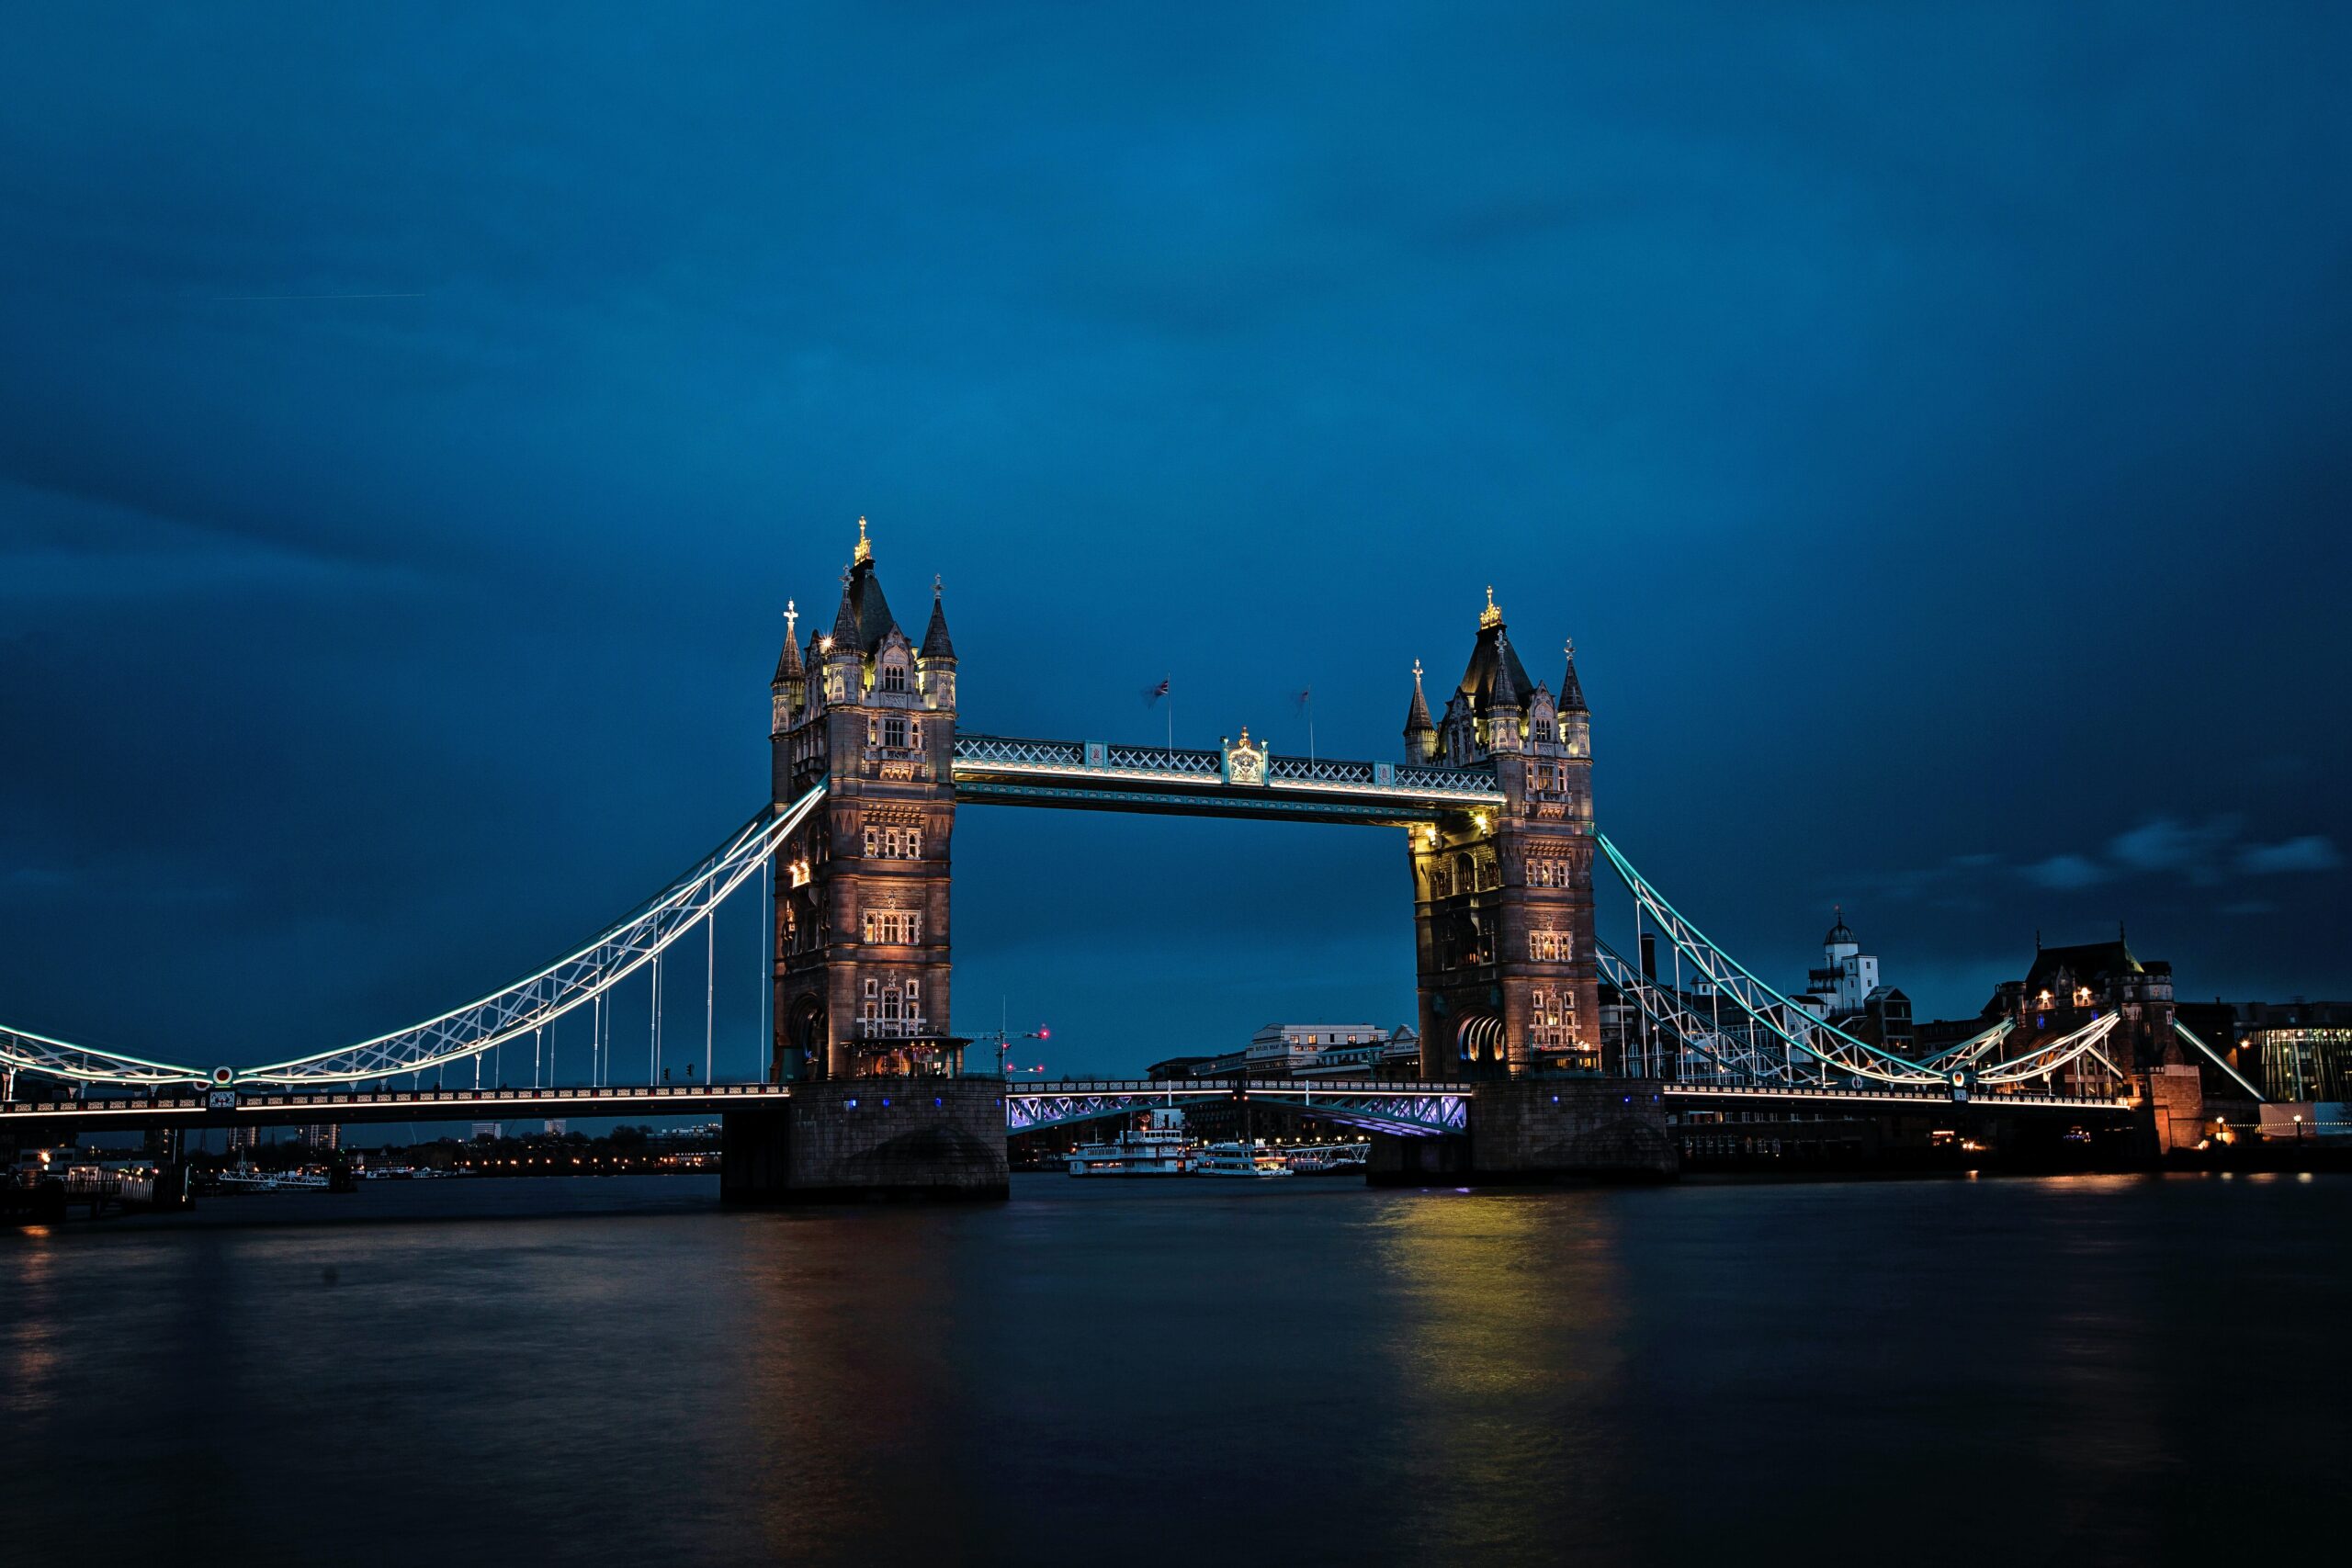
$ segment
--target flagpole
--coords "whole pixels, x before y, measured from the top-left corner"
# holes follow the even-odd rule
[[[1172,677],[1164,677],[1163,684],[1169,688],[1170,694],[1168,699],[1170,705],[1166,715],[1168,729],[1168,742],[1167,749],[1172,760]]]

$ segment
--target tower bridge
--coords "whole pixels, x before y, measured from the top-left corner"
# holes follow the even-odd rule
[[[1397,756],[1352,760],[1283,755],[1242,728],[1212,750],[962,732],[960,671],[938,580],[919,639],[892,613],[864,519],[831,622],[801,638],[796,604],[771,682],[771,799],[676,882],[572,952],[514,985],[407,1029],[271,1064],[209,1066],[141,1057],[0,1026],[0,1128],[132,1122],[199,1125],[278,1119],[368,1121],[477,1113],[485,1104],[580,1115],[720,1111],[728,1119],[730,1191],[748,1196],[917,1188],[1001,1192],[1005,1136],[1189,1098],[1238,1095],[1417,1142],[1465,1144],[1476,1167],[1670,1171],[1672,1108],[1996,1105],[2006,1114],[2112,1119],[2149,1101],[2153,1075],[2188,1046],[2119,1034],[2114,1012],[2029,1037],[2005,1024],[1921,1060],[1849,1032],[1768,985],[1705,936],[1595,827],[1591,720],[1570,642],[1556,683],[1532,678],[1489,588],[1461,679],[1432,697],[1415,662]],[[964,1070],[965,1038],[952,1033],[952,850],[957,810],[978,805],[1306,821],[1398,830],[1409,883],[1421,1058],[1413,1082],[1010,1085]],[[707,951],[717,908],[756,880],[770,902],[761,979],[769,1032],[765,1068],[756,1084],[614,1085],[608,1051],[584,1084],[445,1090],[440,1077],[584,1011],[591,1030],[609,1034],[612,988],[644,970],[658,989],[667,950],[699,931]],[[1605,866],[1631,893],[1637,944],[1662,938],[1674,962],[1671,981],[1619,957],[1597,932],[1594,874]]]

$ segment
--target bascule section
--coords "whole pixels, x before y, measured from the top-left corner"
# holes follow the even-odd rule
[[[798,644],[795,609],[772,686],[773,797],[779,807],[823,785],[827,805],[777,850],[775,911],[775,1077],[780,1080],[956,1075],[965,1043],[950,1034],[950,850],[956,807],[956,660],[938,582],[920,642],[901,628],[885,596],[863,518],[831,624]]]
[[[1529,677],[1489,588],[1467,667],[1434,716],[1417,661],[1404,733],[1408,764],[1484,784],[1483,798],[1460,803],[1412,831],[1409,854],[1415,902],[1418,987],[1424,1078],[1525,1076],[1566,1070],[1592,1073],[1601,1066],[1593,893],[1594,850],[1589,715],[1569,643],[1559,692]]]

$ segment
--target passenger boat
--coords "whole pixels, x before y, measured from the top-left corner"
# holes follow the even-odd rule
[[[1194,1160],[1193,1174],[1204,1176],[1249,1178],[1290,1177],[1295,1173],[1277,1152],[1239,1142],[1209,1145]]]
[[[1301,1175],[1331,1175],[1363,1171],[1367,1168],[1370,1147],[1368,1141],[1356,1143],[1300,1145],[1287,1151],[1287,1165],[1294,1173]]]
[[[1156,1109],[1148,1111],[1143,1127],[1125,1129],[1112,1141],[1082,1145],[1067,1156],[1069,1176],[1182,1176],[1192,1168],[1193,1145],[1185,1133],[1183,1112],[1174,1109]]]

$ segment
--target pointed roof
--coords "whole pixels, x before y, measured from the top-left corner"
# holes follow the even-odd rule
[[[873,549],[865,516],[859,517],[859,536],[845,584],[843,614],[837,618],[834,635],[837,640],[849,637],[860,656],[873,656],[886,636],[898,627],[874,570]]]
[[[842,594],[831,635],[831,646],[829,651],[836,654],[859,651],[859,615],[854,594],[854,581],[850,573],[844,571]]]
[[[1403,733],[1409,737],[1430,732],[1435,729],[1425,698],[1422,683],[1423,668],[1419,660],[1416,660],[1413,665],[1413,692]]]
[[[2040,948],[2026,978],[2026,990],[2031,994],[2052,986],[2062,970],[2081,984],[2098,985],[2109,977],[2145,973],[2145,967],[2130,950],[2127,942],[2120,938],[2109,942]]]
[[[1494,604],[1490,588],[1487,606],[1480,615],[1480,627],[1471,658],[1456,691],[1470,699],[1475,711],[1483,716],[1492,705],[1498,672],[1508,667],[1511,705],[1517,706],[1521,695],[1533,685],[1509,643],[1500,610]]]
[[[1573,638],[1564,645],[1566,661],[1558,705],[1560,712],[1589,713],[1576,666]]]
[[[1842,906],[1835,906],[1834,910],[1834,923],[1824,938],[1824,946],[1833,946],[1841,943],[1858,943],[1858,938],[1842,919]]]
[[[925,660],[954,660],[956,657],[944,612],[944,590],[940,578],[934,576],[934,603],[920,651],[920,657]]]
[[[785,617],[787,621],[787,631],[772,684],[780,685],[788,682],[797,682],[805,679],[805,671],[796,638],[797,613],[796,604],[788,600]]]
[[[1523,705],[1522,694],[1526,688],[1526,675],[1510,649],[1507,635],[1498,623],[1497,632],[1499,653],[1489,704],[1496,708],[1520,709]]]

